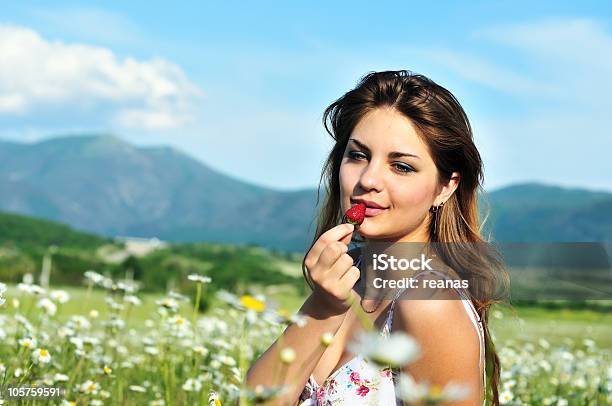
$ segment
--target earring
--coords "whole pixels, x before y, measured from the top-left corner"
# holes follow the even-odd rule
[[[431,208],[431,212],[435,213],[439,212],[437,211],[444,206],[445,202],[441,202],[438,206],[432,206]]]
[[[438,213],[444,205],[444,202],[442,202],[437,206],[432,206],[431,209],[430,209],[434,216],[434,233],[437,233],[437,221]]]

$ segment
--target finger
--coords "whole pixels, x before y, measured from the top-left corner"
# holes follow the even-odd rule
[[[345,289],[352,290],[355,285],[360,278],[361,274],[360,269],[355,266],[351,266],[342,276],[339,281],[340,285]]]
[[[341,293],[340,296],[346,302],[352,296],[360,299],[360,296],[356,293],[355,288],[356,283],[359,278],[360,274],[359,270],[355,267],[351,267],[345,274],[342,279],[339,280],[337,285]]]
[[[336,264],[339,259],[348,251],[348,247],[344,244],[338,241],[334,241],[336,242],[331,243],[324,249],[319,258],[318,265],[323,269],[331,270]]]
[[[348,234],[340,240],[342,243],[348,246],[350,243],[352,239],[353,234],[352,232]]]
[[[344,253],[338,258],[330,269],[328,276],[336,281],[339,281],[344,274],[353,266],[354,262],[353,258],[349,254]]]
[[[322,252],[330,243],[334,242],[339,241],[348,235],[352,235],[354,229],[354,225],[349,223],[346,223],[335,226],[321,235],[317,241],[313,246],[310,251],[311,259],[313,263],[317,263]]]

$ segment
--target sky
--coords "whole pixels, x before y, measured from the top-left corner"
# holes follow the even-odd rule
[[[0,139],[27,142],[75,134],[113,134],[135,145],[172,145],[216,170],[238,179],[274,189],[289,190],[318,187],[321,167],[333,143],[320,122],[326,106],[355,86],[361,76],[371,71],[405,69],[426,75],[452,92],[468,113],[485,167],[485,189],[489,191],[518,182],[538,182],[560,186],[612,191],[610,155],[612,151],[612,6],[604,2],[512,1],[378,2],[267,2],[219,2],[89,1],[86,5],[58,0],[54,2],[6,2],[0,15]]]

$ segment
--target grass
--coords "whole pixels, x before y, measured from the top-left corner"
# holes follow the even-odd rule
[[[601,348],[612,349],[612,312],[602,312],[590,310],[566,309],[550,309],[535,307],[516,307],[511,310],[498,305],[490,316],[490,329],[496,338],[503,342],[520,338],[535,342],[542,338],[553,344],[562,344],[566,338],[574,340],[592,339]],[[77,314],[86,315],[93,309],[99,310],[100,317],[106,317],[108,309],[104,299],[106,292],[94,288],[88,295],[87,288],[57,287],[68,292],[72,298],[69,302],[59,307],[57,317],[61,319],[67,319],[69,315]],[[251,292],[264,294],[273,304],[293,312],[298,311],[306,297],[299,295],[294,286],[286,285],[265,286],[251,286]],[[127,322],[128,326],[141,326],[143,320],[153,317],[158,306],[154,303],[164,295],[158,294],[141,294],[142,305],[132,308]],[[21,313],[30,307],[32,311],[36,311],[33,297],[22,296]],[[179,312],[186,315],[191,314],[192,306],[189,302],[182,302]],[[16,287],[10,285],[6,297],[19,296]],[[214,299],[210,309],[228,306]],[[10,302],[5,305],[4,311],[11,315],[14,311]]]
[[[106,290],[69,287],[62,288],[71,296],[67,303],[58,306],[57,315],[50,317],[35,306],[40,297],[21,293],[15,286],[9,286],[6,303],[1,310],[6,339],[0,345],[1,367],[13,383],[27,379],[16,375],[18,370],[25,371],[28,379],[23,382],[40,384],[58,372],[66,374],[61,383],[67,390],[66,398],[80,404],[98,398],[108,399],[117,404],[133,405],[148,404],[147,400],[164,400],[166,405],[207,404],[206,398],[212,390],[230,404],[236,399],[252,356],[265,350],[278,336],[284,327],[281,323],[271,324],[262,317],[250,321],[233,299],[223,303],[215,296],[206,314],[197,324],[198,334],[190,325],[193,315],[193,301],[181,301],[176,313],[166,310],[162,316],[156,301],[166,295],[147,293],[138,294],[142,304],[112,311],[106,303],[109,294]],[[612,338],[612,314],[609,310],[599,311],[580,309],[552,309],[537,307],[516,307],[512,309],[496,306],[491,312],[490,325],[502,364],[504,396],[514,396],[524,404],[555,404],[557,398],[569,399],[569,404],[601,404],[612,399],[601,391],[600,377],[607,376]],[[270,307],[282,307],[293,313],[299,309],[305,299],[294,285],[273,285],[269,286],[248,286],[248,290],[238,294],[264,294]],[[36,360],[35,348],[24,349],[18,339],[29,336],[38,337],[37,347],[47,349],[53,359],[46,365]],[[18,311],[35,325],[36,334],[26,334],[20,317],[10,317]],[[82,329],[67,319],[75,315],[87,316],[92,325]],[[113,319],[125,322],[125,329],[108,322]],[[195,382],[199,387],[194,393],[187,382]],[[90,385],[100,385],[100,390],[89,392]],[[73,325],[74,333],[66,333],[66,325]],[[89,312],[98,310],[99,316],[94,320]],[[104,372],[102,366],[108,366],[110,372]],[[17,308],[13,303],[16,298],[19,302]]]
[[[87,316],[91,310],[98,310],[100,318],[105,318],[109,312],[108,307],[105,302],[106,292],[98,289],[94,289],[88,294],[87,288],[69,287],[52,287],[51,290],[61,289],[66,291],[70,296],[70,300],[66,303],[59,306],[56,315],[57,319],[64,320],[73,315],[80,315]],[[142,294],[138,297],[142,300],[142,305],[133,307],[130,313],[130,317],[127,324],[141,324],[142,320],[149,318],[154,315],[157,308],[155,301],[164,296],[160,294]],[[19,309],[21,313],[39,312],[40,310],[35,307],[36,297],[21,294],[15,286],[8,286],[6,297],[11,298],[16,297],[20,300]],[[4,312],[11,314],[15,313],[10,298],[4,306]],[[193,306],[186,302],[181,304],[181,311],[188,315]]]
[[[516,307],[514,312],[504,308],[498,308],[502,315],[501,319],[491,317],[490,329],[496,337],[503,341],[521,338],[536,342],[541,338],[545,339],[552,344],[563,344],[567,338],[574,340],[592,339],[601,348],[612,349],[612,313],[608,311],[604,312],[589,310],[567,309],[548,309],[536,307]]]

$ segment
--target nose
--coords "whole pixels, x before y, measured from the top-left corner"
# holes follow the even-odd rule
[[[382,177],[380,167],[376,165],[372,161],[363,171],[360,178],[360,186],[365,190],[376,189],[374,190],[380,191],[382,187]]]

